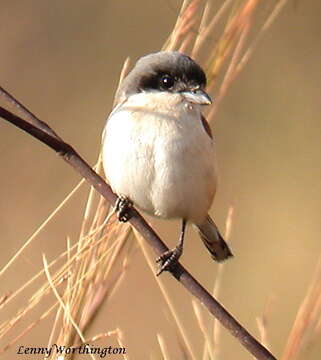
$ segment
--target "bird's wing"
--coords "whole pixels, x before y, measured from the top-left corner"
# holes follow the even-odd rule
[[[202,115],[201,116],[201,120],[203,127],[205,131],[212,140],[213,138],[213,137],[211,129],[208,122],[207,122],[206,118]]]

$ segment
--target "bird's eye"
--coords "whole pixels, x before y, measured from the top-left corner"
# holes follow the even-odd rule
[[[174,78],[168,75],[164,75],[161,79],[161,84],[163,88],[168,89],[172,88],[174,84],[175,81]]]

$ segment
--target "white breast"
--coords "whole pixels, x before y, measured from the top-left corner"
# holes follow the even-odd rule
[[[166,218],[184,218],[195,223],[201,223],[205,218],[214,196],[216,185],[215,158],[213,141],[205,131],[201,123],[199,107],[185,102],[180,94],[156,93],[142,93],[131,96],[126,103],[115,109],[112,113],[107,122],[103,139],[103,162],[106,176],[113,190],[119,195],[124,195],[130,198],[136,206],[150,214]]]

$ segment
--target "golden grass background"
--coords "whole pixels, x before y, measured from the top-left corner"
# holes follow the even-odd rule
[[[220,186],[211,212],[223,230],[229,206],[234,203],[235,209],[231,238],[235,258],[226,264],[222,280],[220,300],[250,332],[258,335],[256,317],[261,315],[270,300],[267,330],[272,351],[278,356],[282,353],[299,306],[305,296],[320,254],[320,234],[319,133],[320,127],[319,104],[320,83],[318,79],[320,59],[318,44],[318,1],[289,3],[260,43],[248,65],[231,87],[220,106],[212,127],[216,136],[220,174]],[[174,25],[180,3],[173,1],[102,2],[94,1],[60,2],[50,3],[35,1],[30,5],[15,1],[2,3],[0,42],[3,51],[0,60],[1,84],[78,149],[90,163],[94,164],[99,151],[101,132],[107,115],[110,110],[122,63],[128,55],[135,59],[144,54],[160,49]],[[4,122],[0,122],[2,174],[0,181],[1,197],[1,268],[23,244],[28,237],[69,192],[80,178],[48,149]],[[139,250],[132,252],[123,282],[96,319],[90,331],[91,336],[120,327],[123,334],[130,359],[161,358],[156,333],[162,334],[173,359],[179,358],[176,334],[153,276]],[[0,280],[0,296],[16,289],[42,267],[42,252],[51,261],[66,249],[67,235],[74,244],[79,234],[87,191],[82,190],[38,237],[34,243]],[[189,230],[183,263],[210,290],[217,274],[217,265],[213,263],[195,235]],[[177,307],[196,354],[202,354],[203,337],[196,322],[190,298],[181,287],[164,274],[164,281]],[[220,348],[223,359],[249,359],[248,355],[232,337],[223,330]],[[178,222],[152,221],[169,247],[175,243],[178,232]],[[18,343],[46,346],[48,339],[48,324],[41,324]],[[24,305],[25,296],[1,310],[0,320],[6,320]],[[321,347],[319,343],[304,352],[302,359],[320,359]],[[13,347],[2,358],[7,359],[18,358]],[[39,316],[49,304],[43,304],[37,310]],[[97,344],[114,343],[105,338]],[[36,291],[36,285],[29,292]]]

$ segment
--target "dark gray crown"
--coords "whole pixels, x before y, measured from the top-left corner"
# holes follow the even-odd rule
[[[173,51],[164,51],[160,52],[154,53],[145,56],[139,59],[134,67],[123,81],[116,95],[115,99],[116,103],[133,94],[145,91],[161,91],[178,92],[187,90],[198,87],[203,88],[206,86],[206,77],[202,68],[189,57],[179,52]],[[168,76],[173,83],[173,86],[169,88],[164,88],[164,77]]]

